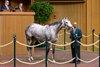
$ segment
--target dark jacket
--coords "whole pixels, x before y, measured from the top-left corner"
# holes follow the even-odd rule
[[[73,32],[73,29],[70,33],[70,37],[71,41],[74,41],[75,39],[79,41],[80,41],[80,40],[82,37],[82,33],[80,29],[78,28],[77,27],[75,32]]]
[[[20,6],[17,6],[13,9],[16,10],[20,10],[21,11],[19,7]],[[24,11],[23,7],[22,10],[23,11]]]
[[[7,10],[6,6],[4,5],[1,7],[1,11],[6,10]],[[12,11],[12,10],[11,6],[8,5],[9,10]]]

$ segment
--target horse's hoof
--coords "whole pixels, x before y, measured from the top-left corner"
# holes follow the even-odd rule
[[[29,60],[27,61],[31,62],[35,59],[32,57],[31,57],[27,59]]]
[[[33,62],[32,61],[29,57],[28,60],[29,62]]]
[[[32,60],[34,60],[34,58],[32,57],[29,58]]]

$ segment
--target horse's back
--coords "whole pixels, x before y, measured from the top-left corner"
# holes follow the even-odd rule
[[[34,36],[36,37],[43,36],[45,32],[45,27],[47,27],[39,24],[34,23],[30,25],[29,25],[26,30],[26,34],[31,37]]]

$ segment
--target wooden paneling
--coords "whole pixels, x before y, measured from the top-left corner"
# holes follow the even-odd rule
[[[87,31],[86,26],[87,28],[86,23],[86,3],[71,3],[63,4],[59,4],[55,3],[54,5],[53,3],[54,8],[54,12],[51,18],[51,22],[50,20],[51,23],[55,21],[59,20],[65,17],[68,17],[71,22],[73,23],[74,21],[78,22],[79,28],[83,29],[82,30],[82,32],[85,36]],[[59,37],[58,42],[58,43],[63,44],[64,39],[63,41],[64,37],[63,35]],[[66,39],[67,37],[66,41],[69,42],[70,42],[69,36],[67,33]],[[86,43],[86,38],[82,38],[82,42]],[[63,34],[64,33],[62,29],[59,34]],[[82,47],[82,49],[86,49],[86,47]],[[53,16],[56,16],[56,18],[55,20]],[[69,47],[66,48],[69,49]],[[69,32],[68,30],[67,32]]]
[[[95,30],[95,33],[98,35],[100,32],[100,25],[99,27],[100,23],[100,0],[87,0],[87,34],[90,34],[91,33],[90,29],[91,31],[94,27]],[[87,39],[87,43],[90,43],[91,39]],[[99,40],[97,39],[99,38],[95,37],[95,41]],[[97,49],[96,47],[95,49]],[[90,48],[89,47],[89,49],[90,49]]]
[[[63,17],[67,16],[72,23],[75,21],[79,23],[78,24],[82,31],[83,35],[88,35],[92,34],[92,29],[95,29],[95,34],[97,34],[97,36],[100,32],[100,25],[99,27],[100,23],[100,0],[87,0],[83,3],[53,3],[54,8],[54,12],[52,16],[51,19],[50,23],[51,22],[53,22],[63,18]],[[87,38],[83,37],[82,40],[83,43],[91,44],[92,42],[92,36],[91,36]],[[82,49],[91,50],[92,50],[92,47],[82,47]],[[94,41],[95,43],[98,39],[99,38],[95,37],[95,41]],[[58,41],[61,41],[57,43],[64,43],[62,41],[64,40],[60,40]],[[69,38],[67,36],[67,41],[71,42],[70,41]],[[56,15],[56,19],[55,20],[53,16]],[[61,34],[63,34],[62,30],[60,33]],[[62,38],[63,39],[63,35],[61,38],[60,36],[60,39]],[[96,50],[97,50],[96,46],[95,49]]]
[[[3,45],[9,42],[13,41],[13,34],[16,34],[17,38],[16,36],[17,41],[18,41],[25,44],[26,42],[25,33],[25,29],[29,24],[34,22],[34,13],[32,12],[1,12],[0,15],[0,45]],[[6,56],[13,55],[13,42],[12,44],[6,47],[2,48],[1,49],[1,53],[0,51],[1,56]],[[28,49],[24,46],[20,46],[19,44],[15,44],[17,45],[16,49],[17,53],[17,55],[22,54],[26,54],[27,53],[26,49]]]

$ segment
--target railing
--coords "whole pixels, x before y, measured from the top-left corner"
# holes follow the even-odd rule
[[[98,40],[95,42],[91,44],[85,44],[76,40],[72,42],[68,43],[67,43],[64,45],[60,44],[56,44],[49,42],[48,41],[47,37],[46,40],[40,44],[38,44],[34,46],[30,46],[26,44],[24,44],[16,40],[16,34],[14,34],[13,39],[14,40],[6,44],[0,46],[0,48],[6,47],[11,44],[13,43],[14,45],[14,57],[8,61],[4,62],[0,62],[0,64],[6,64],[11,62],[14,61],[14,67],[16,67],[16,61],[19,61],[20,63],[32,65],[34,64],[38,64],[45,61],[45,67],[48,67],[48,61],[49,61],[56,64],[65,64],[70,62],[74,59],[78,59],[82,62],[86,63],[90,63],[98,59],[99,59],[99,67],[100,67],[100,34],[98,35],[95,34],[93,35],[98,37]],[[99,50],[99,56],[98,56],[95,58],[91,60],[87,61],[83,60],[84,59],[79,59],[77,56],[73,58],[68,61],[62,62],[58,62],[54,59],[52,60],[48,58],[47,52],[48,46],[46,45],[46,51],[45,58],[41,60],[34,63],[26,62],[25,62],[21,60],[16,57],[16,44],[22,45],[26,47],[26,46],[29,47],[36,47],[41,45],[45,43],[46,44],[48,44],[49,43],[56,46],[67,46],[71,44],[71,43],[75,43],[73,42],[77,42],[81,44],[81,46],[85,46],[88,47],[93,46],[98,48]],[[99,46],[95,45],[98,43],[99,43]],[[75,67],[77,67],[77,65],[75,62]],[[89,36],[85,36],[85,37],[89,37],[90,35]]]

